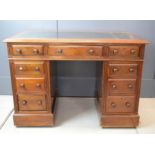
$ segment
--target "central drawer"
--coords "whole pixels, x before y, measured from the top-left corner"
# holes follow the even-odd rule
[[[100,56],[98,57],[102,56],[102,47],[100,46],[49,46],[48,49],[47,54],[51,56],[91,56],[89,57]]]

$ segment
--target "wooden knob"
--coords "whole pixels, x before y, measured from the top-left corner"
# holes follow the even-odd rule
[[[128,88],[132,89],[130,88],[133,88],[132,84],[130,84],[129,83]]]
[[[118,68],[113,68],[113,72],[117,72],[118,70]]]
[[[59,54],[62,54],[63,52],[63,50],[62,49],[58,49],[56,52]]]
[[[129,68],[129,72],[134,72],[134,68]]]
[[[27,103],[26,99],[25,101],[24,99],[22,102],[23,105],[26,105]]]
[[[42,101],[40,99],[38,102],[38,105],[42,105]]]
[[[130,107],[132,105],[128,102],[125,103],[126,107]]]
[[[38,82],[36,85],[37,88],[40,88],[41,86],[40,82],[39,84]]]
[[[18,54],[22,54],[22,50],[20,49],[16,49],[16,51]]]
[[[113,52],[114,55],[118,54],[118,50],[116,49],[114,49]]]
[[[39,54],[39,50],[37,49],[33,49],[33,52],[35,55]]]
[[[113,102],[112,101],[111,105],[114,109],[116,106],[117,105]]]
[[[92,49],[91,49],[87,52],[91,55],[93,55],[95,51]]]
[[[115,89],[116,87],[115,83],[114,85],[113,83],[112,88]]]
[[[131,52],[132,55],[135,55],[136,54],[136,50],[132,49]]]
[[[21,88],[24,88],[25,86],[24,82],[23,84],[22,82],[20,85]]]
[[[39,71],[40,69],[37,65],[35,68],[35,71]]]
[[[21,65],[19,68],[20,71],[23,71],[23,67]]]

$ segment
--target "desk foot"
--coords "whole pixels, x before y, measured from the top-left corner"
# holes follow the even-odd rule
[[[102,128],[114,127],[118,128],[116,127],[121,128],[121,127],[128,128],[134,128],[138,126],[139,122],[139,115],[102,115],[100,120],[100,124]]]

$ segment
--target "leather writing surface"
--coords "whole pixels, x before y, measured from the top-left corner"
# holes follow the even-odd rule
[[[148,43],[147,41],[140,38],[135,35],[125,32],[114,32],[116,33],[110,32],[62,32],[44,31],[26,31],[28,32],[23,32],[9,38],[4,40],[4,42],[16,42],[33,41],[41,41],[45,42],[52,41],[71,41],[71,40],[75,42],[80,40],[88,42],[90,41],[94,42],[101,41],[99,42],[104,42],[107,40],[114,41],[114,42],[118,40],[125,40],[132,43],[133,40],[133,42],[138,41],[141,43]]]

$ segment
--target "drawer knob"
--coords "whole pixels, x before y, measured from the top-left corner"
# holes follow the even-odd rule
[[[114,85],[113,83],[112,88],[115,89],[116,87],[115,83]]]
[[[23,84],[22,82],[20,85],[21,88],[24,88],[25,86],[24,82]]]
[[[42,101],[40,99],[38,102],[38,105],[42,105]]]
[[[63,50],[62,49],[58,49],[56,52],[59,54],[62,54],[63,52]]]
[[[130,107],[132,105],[128,102],[125,103],[126,107]]]
[[[19,71],[23,71],[23,67],[21,65],[19,68]]]
[[[136,50],[132,49],[130,53],[133,55],[137,54],[136,53]]]
[[[37,83],[36,86],[37,88],[41,88],[41,84],[39,83]]]
[[[39,50],[37,49],[33,49],[33,52],[35,55],[39,54]]]
[[[111,106],[114,108],[116,108],[116,104],[113,102],[112,101]]]
[[[130,68],[129,71],[130,72],[134,72],[134,68]]]
[[[91,49],[87,52],[91,55],[92,55],[96,52],[92,49]]]
[[[117,72],[118,70],[118,68],[113,68],[113,72]]]
[[[16,52],[21,55],[22,54],[22,50],[20,49],[16,49]]]
[[[26,105],[27,103],[26,99],[25,101],[24,99],[22,102],[23,105]]]
[[[35,68],[35,71],[39,71],[40,69],[37,65]]]
[[[130,84],[129,83],[128,88],[132,89],[130,88],[133,88],[132,84]]]
[[[116,49],[114,49],[113,52],[114,55],[118,54],[118,50]]]

